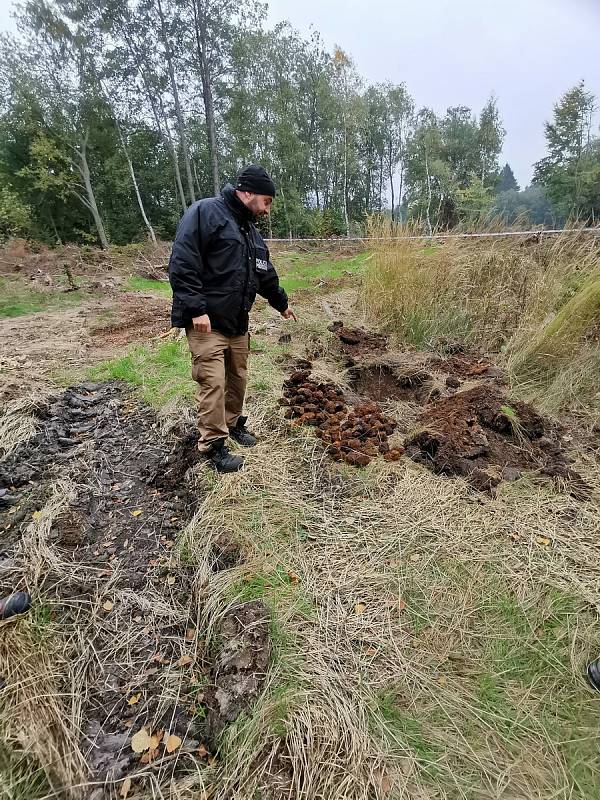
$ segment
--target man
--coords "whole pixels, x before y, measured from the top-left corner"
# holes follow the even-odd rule
[[[296,319],[270,259],[268,250],[254,223],[257,217],[268,214],[276,191],[273,181],[262,167],[250,164],[239,174],[234,188],[230,183],[224,187],[221,197],[204,199],[193,204],[185,213],[178,227],[169,264],[169,275],[173,293],[172,326],[185,328],[192,359],[192,377],[198,383],[199,449],[220,472],[235,472],[243,466],[243,458],[231,454],[225,443],[228,436],[243,446],[253,446],[257,440],[246,428],[247,418],[242,415],[247,378],[247,362],[249,351],[249,313],[258,292],[286,319]]]

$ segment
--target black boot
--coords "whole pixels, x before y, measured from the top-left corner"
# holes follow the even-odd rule
[[[218,439],[213,444],[210,451],[207,454],[208,459],[217,471],[227,473],[238,471],[242,468],[244,461],[243,457],[232,455],[225,445],[225,439]]]
[[[244,416],[240,416],[235,427],[229,429],[229,434],[231,438],[239,444],[245,447],[251,447],[257,444],[257,438],[246,429],[245,424],[248,418]]]

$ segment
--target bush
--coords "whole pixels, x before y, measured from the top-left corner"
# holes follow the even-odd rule
[[[6,186],[0,188],[0,241],[4,241],[15,236],[27,236],[30,230],[31,220],[31,215],[29,207],[19,198],[19,196],[8,187]]]

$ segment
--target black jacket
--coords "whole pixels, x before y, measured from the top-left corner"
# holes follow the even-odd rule
[[[173,292],[172,327],[185,327],[190,325],[193,317],[208,314],[212,328],[228,336],[242,335],[248,331],[249,313],[258,292],[280,313],[288,308],[287,296],[270,261],[269,252],[260,234],[253,223],[253,217],[236,195],[233,187],[229,184],[224,187],[221,197],[204,199],[195,203],[188,209],[179,223],[169,263],[169,277]]]

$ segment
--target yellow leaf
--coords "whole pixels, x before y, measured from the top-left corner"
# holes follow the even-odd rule
[[[121,797],[125,800],[127,797],[131,788],[132,782],[130,777],[126,777],[123,782],[121,788],[120,793]]]
[[[176,580],[175,576],[171,575],[169,575],[166,580],[166,584],[170,586],[174,585]]]
[[[42,516],[41,512],[39,511],[35,511],[32,515],[32,519],[37,520]]]
[[[354,612],[357,614],[362,614],[366,609],[366,604],[363,602],[358,602],[354,607]]]
[[[536,539],[536,543],[537,543],[545,547],[549,546],[551,542],[551,541],[548,537],[542,536],[537,536]]]
[[[150,748],[151,744],[151,738],[146,728],[142,728],[135,734],[133,736],[131,740],[131,748],[136,753],[142,753]]]
[[[142,693],[138,693],[138,694],[131,695],[133,696],[127,701],[128,705],[132,706],[138,703],[140,699]]]
[[[142,509],[138,509],[131,512],[132,516],[137,517],[141,515],[142,513]]]
[[[114,603],[109,600],[106,600],[103,604],[103,609],[108,612],[112,610],[114,607]]]
[[[171,753],[181,746],[183,740],[178,736],[171,733],[166,740],[165,744],[166,752]]]

